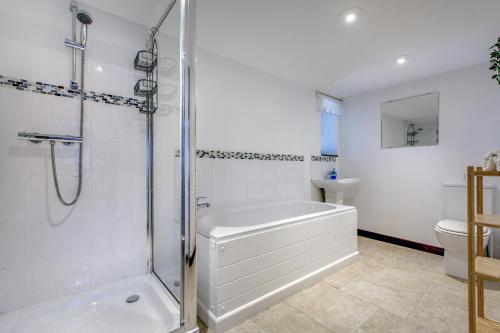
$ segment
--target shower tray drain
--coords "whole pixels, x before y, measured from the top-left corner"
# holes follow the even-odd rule
[[[126,302],[129,303],[133,303],[139,300],[140,298],[140,296],[138,295],[132,295],[128,297],[127,296]]]

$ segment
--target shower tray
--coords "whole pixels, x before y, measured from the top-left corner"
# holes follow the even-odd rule
[[[169,332],[179,327],[179,309],[161,283],[153,276],[148,274],[124,280],[82,293],[55,300],[53,300],[0,316],[0,332],[5,333],[105,333],[113,332],[128,333],[160,333]],[[137,300],[130,302],[131,299],[136,299],[135,295],[140,296]]]

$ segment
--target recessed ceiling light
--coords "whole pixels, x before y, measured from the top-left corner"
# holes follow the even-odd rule
[[[95,70],[98,72],[103,72],[103,70],[102,66],[99,65],[95,67]]]
[[[345,22],[350,23],[354,22],[357,18],[356,14],[352,13],[349,14],[344,17]]]
[[[361,10],[358,8],[355,8],[344,11],[341,16],[341,17],[344,22],[344,23],[351,24],[352,24],[358,20]]]
[[[403,55],[398,57],[397,57],[395,61],[397,65],[403,65],[407,63],[408,63],[408,62],[410,58],[411,57],[407,55]]]

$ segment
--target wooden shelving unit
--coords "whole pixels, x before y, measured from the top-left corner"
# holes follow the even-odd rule
[[[494,321],[487,319],[479,317],[477,320],[477,328],[476,332],[481,333],[493,333],[498,332],[498,323]]]
[[[484,257],[483,232],[483,227],[500,228],[500,216],[483,214],[483,177],[496,176],[500,176],[500,171],[483,171],[482,168],[469,166],[467,169],[467,201],[468,255],[468,297],[469,319],[469,333],[487,333],[500,332],[500,323],[484,317],[484,279],[489,280],[500,281],[500,260],[492,258]]]
[[[482,226],[496,228],[500,228],[500,216],[495,215],[491,215],[477,214],[476,216],[475,223]]]
[[[500,260],[492,258],[482,257],[477,257],[475,260],[475,270],[477,275],[483,278],[491,280],[500,281]]]

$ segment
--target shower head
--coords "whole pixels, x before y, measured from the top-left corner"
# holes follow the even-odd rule
[[[88,25],[92,24],[93,20],[91,15],[87,12],[83,10],[78,10],[77,15],[77,19],[84,25]]]
[[[92,16],[87,12],[83,10],[78,10],[77,15],[76,15],[78,20],[81,24],[80,39],[80,43],[85,46],[87,42],[87,29],[88,25],[92,24]]]

